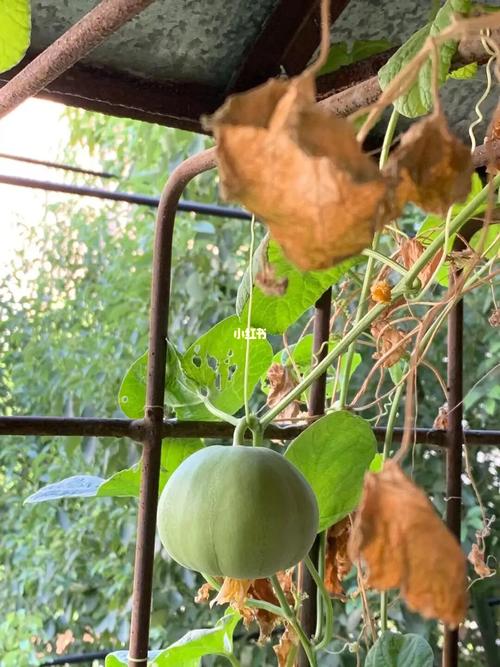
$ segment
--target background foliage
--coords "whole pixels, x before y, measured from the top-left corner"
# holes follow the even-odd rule
[[[116,397],[124,372],[133,360],[146,349],[154,210],[51,195],[44,220],[21,231],[22,243],[1,290],[0,341],[0,409],[3,414],[64,414],[70,416],[121,416]],[[23,664],[37,664],[27,637],[38,636],[40,652],[55,648],[56,636],[70,629],[76,638],[68,652],[124,647],[128,634],[136,509],[135,500],[105,498],[23,506],[24,498],[46,484],[80,472],[105,477],[138,461],[138,448],[130,442],[89,438],[4,438],[0,452],[0,507],[5,533],[0,546],[0,605],[7,613],[0,622],[0,648],[13,654],[12,665],[23,650]],[[180,213],[175,232],[170,335],[176,346],[185,351],[194,339],[223,318],[234,313],[238,286],[246,265],[249,237],[246,223]],[[117,173],[116,188],[157,195],[169,173],[183,158],[202,149],[209,140],[189,133],[131,121],[68,110],[72,133],[64,158],[78,164],[90,157],[105,170]],[[487,321],[492,305],[491,292],[485,288],[467,297],[465,339],[466,418],[472,428],[493,428],[500,395],[497,374],[491,371],[478,385],[474,384],[494,368],[500,345]],[[168,645],[190,628],[209,624],[209,610],[192,602],[199,581],[196,575],[169,562],[158,546],[155,574],[151,648]],[[463,665],[482,665],[495,634],[486,600],[498,594],[491,579],[474,584],[476,625],[469,625],[462,642]],[[445,509],[442,452],[417,448],[414,454],[414,477],[432,496],[439,512]],[[498,451],[490,448],[473,455],[475,480],[491,515],[498,490]],[[431,425],[444,398],[433,373],[424,367],[419,375],[419,425]],[[349,600],[346,605],[336,605],[335,633],[339,638],[330,648],[336,652],[359,636],[360,600]],[[389,613],[401,630],[427,636],[436,649],[437,624],[422,621],[394,602]],[[480,514],[469,481],[465,477],[463,538],[467,550],[480,523]],[[216,173],[207,173],[190,185],[184,196],[200,201],[218,201]],[[438,335],[428,361],[443,375],[446,360],[445,333]],[[360,346],[362,360],[352,382],[355,391],[372,364],[372,347]],[[324,665],[356,665],[356,656],[345,649],[340,655],[324,655]],[[243,664],[268,665],[262,654],[247,646],[241,658]],[[403,223],[412,231],[423,221],[419,210],[411,210]],[[280,337],[269,337],[275,350],[283,348]],[[339,285],[334,292],[356,288],[355,278],[351,286]],[[290,333],[291,341],[307,316]],[[362,416],[376,417],[376,411],[365,411]],[[363,264],[354,269],[362,275]],[[490,552],[496,546],[490,538]]]

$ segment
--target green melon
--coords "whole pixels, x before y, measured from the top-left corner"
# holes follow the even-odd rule
[[[158,529],[162,544],[173,559],[185,567],[214,576],[248,579],[268,577],[299,562],[309,551],[318,529],[318,509],[315,496],[309,484],[298,470],[281,455],[267,448],[240,446],[216,446],[206,447],[193,454],[176,469],[163,489],[158,505]]]

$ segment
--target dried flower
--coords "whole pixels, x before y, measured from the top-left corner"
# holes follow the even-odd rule
[[[389,304],[391,301],[391,287],[390,283],[386,280],[381,280],[372,284],[370,289],[372,298],[374,302]]]

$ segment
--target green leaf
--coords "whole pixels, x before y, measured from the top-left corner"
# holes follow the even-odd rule
[[[277,277],[285,277],[289,280],[286,292],[283,296],[266,296],[259,287],[254,287],[252,310],[251,327],[266,329],[268,333],[278,334],[282,333],[302,315],[308,308],[312,306],[328,287],[340,281],[352,267],[364,261],[363,257],[353,257],[327,270],[307,272],[301,272],[287,261],[277,243],[264,239],[257,249],[255,255],[259,261],[253,263],[254,270],[259,267],[259,262],[266,250],[268,260],[275,270]],[[249,292],[249,277],[246,271],[237,295],[236,311],[245,327],[247,320],[247,304]]]
[[[144,352],[130,367],[125,375],[119,390],[118,400],[120,407],[126,416],[132,419],[138,419],[144,416],[146,397],[147,363],[148,353]],[[167,340],[166,388],[165,393],[165,401],[169,407],[175,409],[180,406],[193,405],[200,405],[201,400],[196,392],[197,387],[184,375],[179,354],[173,345]]]
[[[3,0],[0,3],[0,73],[8,70],[15,66],[24,56],[30,43],[31,33],[31,11],[30,0]]]
[[[488,260],[498,256],[500,249],[500,224],[490,224],[487,230],[483,241],[481,242],[483,231],[479,230],[471,237],[470,246],[475,250],[483,252],[486,250],[485,256]]]
[[[452,79],[465,80],[473,79],[476,75],[478,71],[478,66],[477,62],[473,62],[464,66],[451,71],[448,75],[448,78]]]
[[[433,667],[433,653],[431,647],[425,639],[415,634],[407,634],[403,635],[390,632],[385,632],[375,643],[368,653],[364,667]]]
[[[140,462],[130,468],[118,472],[107,479],[89,475],[80,475],[71,477],[44,487],[27,498],[25,503],[35,503],[65,498],[86,497],[138,497],[139,493],[142,467]],[[161,463],[159,489],[160,493],[173,472],[184,460],[204,446],[202,439],[192,438],[194,439],[166,439],[162,442]]]
[[[326,415],[311,425],[290,444],[285,455],[302,473],[312,486],[318,502],[320,515],[320,531],[339,521],[357,506],[361,493],[364,475],[368,469],[376,453],[376,439],[368,422],[346,411],[338,411]]]
[[[159,486],[159,494],[161,492],[173,472],[184,460],[204,446],[202,439],[192,438],[194,439],[165,439],[162,443],[161,462]],[[142,470],[142,463],[140,462],[130,468],[118,472],[103,482],[97,490],[96,496],[103,497],[107,496],[118,497],[138,497],[139,493]]]
[[[148,653],[148,665],[152,667],[198,667],[203,656],[210,655],[221,655],[225,656],[233,654],[233,631],[242,617],[235,611],[230,611],[218,621],[214,628],[209,628],[189,631],[180,639],[167,648],[159,651],[152,651]],[[105,667],[121,667],[128,664],[128,651],[119,651],[108,655],[105,662]]]
[[[352,45],[350,51],[347,43],[343,42],[333,43],[330,47],[327,60],[324,66],[322,67],[317,76],[321,76],[336,71],[344,66],[349,65],[377,54],[385,51],[392,47],[392,43],[385,39],[377,40],[356,40]]]
[[[422,48],[428,37],[437,35],[444,29],[449,26],[455,13],[468,14],[471,6],[470,0],[447,0],[437,13],[433,21],[428,23],[410,37],[408,41],[397,51],[379,71],[378,76],[380,85],[383,91],[404,67]],[[421,67],[415,81],[409,90],[395,101],[394,106],[397,111],[403,115],[411,118],[423,115],[429,112],[433,105],[432,84],[432,60],[429,56]],[[439,55],[439,72],[437,76],[441,85],[447,78],[453,56],[456,50],[457,42],[449,39],[438,47]]]
[[[237,337],[242,324],[237,316],[232,316],[220,322],[194,342],[182,357],[182,366],[186,375],[195,383],[214,406],[223,411],[233,414],[243,406],[243,393],[246,344],[246,339]],[[263,372],[270,366],[272,358],[272,348],[267,340],[256,338],[250,342],[249,387],[254,388]],[[199,406],[179,406],[176,411],[180,419],[215,419],[201,403]]]
[[[96,495],[97,490],[105,480],[100,477],[88,475],[79,475],[70,477],[58,482],[50,484],[44,487],[28,497],[24,503],[35,503],[73,497],[92,497]]]
[[[383,455],[382,453],[376,453],[369,467],[369,471],[371,472],[378,473],[382,470],[384,462]]]

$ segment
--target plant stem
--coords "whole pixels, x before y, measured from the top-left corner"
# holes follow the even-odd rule
[[[239,419],[235,427],[233,435],[233,446],[238,446],[243,444],[243,440],[247,427],[247,417],[242,417],[244,418]]]
[[[309,555],[308,555],[303,559],[319,591],[321,592],[325,614],[325,622],[324,635],[323,637],[316,646],[317,650],[321,649],[328,645],[333,635],[333,613],[332,602],[328,593],[324,585],[324,581],[316,569]]]
[[[317,663],[314,649],[310,641],[304,632],[289,604],[284,593],[280,583],[276,575],[272,575],[271,580],[276,596],[279,600],[282,611],[282,613],[297,635],[309,662],[310,667],[317,667]]]
[[[316,621],[316,629],[314,637],[314,641],[315,643],[319,642],[323,633],[323,625],[324,615],[322,591],[317,587]],[[324,581],[325,561],[326,541],[327,533],[326,531],[322,531],[319,536],[318,565],[318,574],[321,581]]]
[[[255,239],[255,217],[253,214],[252,217],[250,227],[250,234],[251,236],[249,254],[248,274],[249,284],[249,291],[246,339],[244,375],[244,404],[247,423],[249,422],[250,415],[249,400],[249,389],[248,385],[250,356],[250,333],[252,312],[253,294],[253,262]]]
[[[364,314],[369,291],[372,279],[373,268],[376,260],[374,256],[369,254],[360,297],[354,323],[354,327],[359,323]],[[385,133],[379,161],[379,169],[383,168],[388,158],[397,123],[399,114],[394,107]],[[354,339],[347,352],[346,362],[344,374],[344,381],[341,387],[339,402],[341,409],[346,405],[351,371],[355,350],[355,344]],[[381,233],[377,231],[374,235],[371,250],[376,253]]]
[[[224,655],[230,663],[231,663],[232,667],[241,667],[241,665],[239,661],[233,653],[229,654],[224,654]]]
[[[402,381],[397,387],[392,400],[386,428],[386,432],[384,441],[384,445],[382,454],[383,462],[387,459],[393,438],[394,427],[397,416],[400,400],[405,386]],[[381,631],[384,632],[387,630],[387,607],[388,595],[386,590],[380,593],[380,619]]]
[[[387,304],[377,304],[367,314],[354,324],[352,329],[326,357],[305,376],[300,383],[289,392],[286,397],[277,403],[262,416],[261,423],[264,428],[271,423],[276,416],[293,400],[307,390],[314,380],[324,373],[334,360],[348,348],[358,337],[386,308]],[[413,285],[421,270],[434,256],[440,248],[445,237],[444,230],[434,240],[410,269],[405,277],[401,279],[393,289],[391,303],[407,292],[408,287]],[[449,234],[456,233],[472,216],[477,208],[487,199],[490,186],[486,185],[471,201],[468,205],[463,208],[450,224]],[[493,187],[500,185],[500,173],[493,180]]]
[[[400,264],[392,259],[372,249],[366,249],[361,252],[362,256],[363,255],[373,259],[377,260],[391,268],[402,276],[406,276],[408,271],[405,267]]]
[[[221,420],[228,423],[232,424],[233,426],[237,426],[239,419],[217,408],[209,401],[207,397],[203,396],[202,394],[198,394],[199,398],[204,404],[208,411]]]

